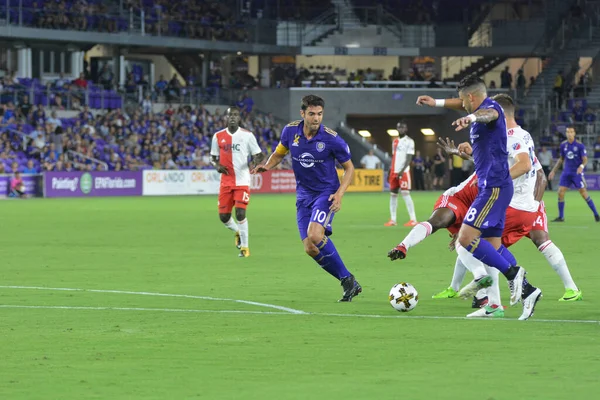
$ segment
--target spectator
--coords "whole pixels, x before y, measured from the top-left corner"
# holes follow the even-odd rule
[[[29,159],[26,166],[23,170],[22,172],[25,174],[37,174],[38,172],[37,168],[35,168],[33,159]]]
[[[441,189],[444,184],[445,170],[445,166],[446,160],[443,154],[441,149],[438,148],[433,160],[434,171],[433,188],[435,190]]]
[[[23,99],[19,105],[17,118],[24,120],[28,123],[30,121],[33,108],[33,107],[29,101],[29,96],[25,95],[24,94]]]
[[[509,66],[506,66],[504,70],[501,73],[500,79],[501,81],[501,88],[508,89],[512,88],[512,83],[513,79],[511,74],[509,70]]]
[[[526,87],[526,82],[527,82],[522,69],[519,69],[517,75],[516,84],[517,94],[517,98],[521,100],[524,96]]]
[[[82,90],[86,90],[88,86],[88,82],[85,79],[84,73],[80,73],[80,75],[77,79],[73,81],[73,84],[78,88]]]
[[[597,171],[600,164],[600,136],[598,136],[595,144],[594,145],[594,155],[593,168],[595,172]]]
[[[546,176],[548,176],[551,170],[553,158],[552,152],[546,146],[542,146],[538,154],[538,159]],[[552,183],[549,179],[547,184],[548,190],[552,191]]]
[[[378,157],[374,155],[374,153],[373,149],[370,149],[368,153],[362,157],[361,162],[362,168],[367,169],[376,169],[381,168],[381,161]]]
[[[595,111],[588,107],[582,117],[582,119],[586,124],[586,133],[589,135],[594,135],[595,133],[596,117]]]
[[[413,172],[415,184],[415,190],[425,190],[425,169],[424,160],[421,156],[421,152],[418,150],[416,150],[416,154],[412,161],[414,167]]]
[[[558,109],[562,109],[563,93],[564,85],[563,70],[559,71],[555,77],[553,88],[556,100],[556,108]]]
[[[463,180],[463,159],[459,156],[453,155],[449,161],[449,168],[451,171],[451,186],[458,186]]]

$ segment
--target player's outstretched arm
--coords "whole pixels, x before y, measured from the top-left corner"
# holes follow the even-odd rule
[[[265,154],[261,153],[259,153],[251,155],[251,159],[250,163],[251,169],[255,168],[256,167],[262,163],[266,157]]]
[[[534,197],[537,202],[542,201],[545,191],[547,184],[547,179],[543,169],[539,168],[541,169],[537,170],[535,187],[534,190]]]
[[[274,168],[279,164],[280,164],[283,159],[285,155],[280,154],[276,152],[275,152],[271,154],[266,163],[262,165],[258,165],[254,168],[251,170],[251,174],[262,173],[260,172],[265,172]]]
[[[564,157],[560,156],[555,165],[549,174],[548,177],[549,180],[553,180],[556,172],[559,169],[563,162],[563,158]]]
[[[353,161],[349,160],[341,164],[344,170],[344,174],[341,181],[340,186],[336,192],[329,197],[329,201],[333,201],[329,209],[334,212],[338,212],[341,208],[341,204],[342,198],[345,193],[352,182],[354,175],[354,167],[352,162]]]
[[[458,98],[439,99],[435,99],[429,96],[423,95],[425,96],[419,96],[417,100],[416,104],[420,106],[426,105],[432,107],[442,107],[459,111],[465,111],[462,100]]]
[[[480,109],[469,115],[458,119],[452,123],[452,126],[456,126],[456,132],[468,127],[471,124],[475,122],[486,123],[486,124],[496,120],[499,118],[499,112],[492,108],[487,109]]]

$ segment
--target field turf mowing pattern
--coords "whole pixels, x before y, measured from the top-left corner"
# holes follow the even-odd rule
[[[385,255],[410,229],[382,226],[389,216],[389,194],[348,194],[334,221],[333,242],[365,291],[351,303],[336,303],[341,296],[340,284],[324,272],[304,253],[296,228],[294,195],[253,195],[248,211],[251,258],[238,259],[232,234],[217,220],[216,197],[56,199],[3,202],[0,296],[0,399],[370,399],[399,398],[422,399],[594,399],[599,393],[600,334],[598,296],[600,281],[600,226],[576,191],[566,197],[566,223],[550,225],[551,238],[563,250],[576,282],[584,292],[584,302],[558,303],[564,291],[560,279],[527,238],[512,248],[533,283],[545,292],[531,321],[517,321],[522,306],[508,309],[504,320],[464,320],[464,316],[472,311],[469,300],[431,300],[431,295],[449,286],[455,255],[447,250],[448,232],[440,231],[409,252],[407,259],[391,263]],[[412,283],[420,293],[417,309],[404,315],[393,310],[387,299],[389,289],[400,280]],[[437,193],[413,193],[419,219],[428,218]],[[545,196],[549,219],[556,217],[556,192]],[[399,223],[407,220],[403,202],[399,201]],[[500,287],[508,305],[508,291],[503,279]],[[600,204],[599,193],[591,195]]]

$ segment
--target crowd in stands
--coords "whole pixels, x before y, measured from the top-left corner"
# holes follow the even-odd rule
[[[397,81],[430,82],[426,85],[431,88],[450,87],[445,81],[440,82],[435,75],[426,76],[416,67],[411,68],[404,73],[399,67],[393,68],[392,73],[386,76],[383,69],[374,68],[359,69],[355,71],[349,71],[343,68],[335,67],[331,65],[311,65],[307,67],[303,66],[297,69],[295,65],[283,64],[273,66],[271,73],[271,86],[284,88],[295,87],[402,87],[408,85],[380,84],[369,84],[364,82],[375,81],[381,82],[388,81]]]
[[[23,102],[17,105],[7,104],[0,106],[0,173],[38,173],[44,171],[100,170],[197,169],[211,168],[209,152],[213,133],[226,127],[225,110],[217,109],[213,115],[202,106],[194,107],[184,106],[176,109],[170,106],[160,113],[153,113],[140,107],[129,115],[120,109],[94,114],[86,105],[75,118],[58,118],[56,111]],[[246,98],[241,98],[237,105],[241,108],[243,117],[241,126],[254,132],[263,151],[268,154],[273,151],[278,141],[282,126],[274,121],[273,116],[252,111],[251,102]],[[280,168],[290,168],[289,158]]]
[[[175,0],[126,0],[121,2],[114,0],[10,0],[8,9],[5,1],[0,4],[0,19],[8,17],[11,23],[46,29],[87,31],[113,33],[141,30],[142,10],[145,34],[183,37],[197,39],[244,42],[248,40],[248,30],[236,10],[236,0],[195,0],[191,1]],[[133,19],[129,13],[133,13]]]
[[[79,108],[86,103],[93,108],[118,108],[122,106],[122,97],[114,89],[107,89],[87,79],[83,72],[76,79],[70,80],[61,75],[55,80],[44,84],[38,79],[18,78],[11,72],[0,78],[0,103],[13,105],[17,103],[28,102],[54,107],[59,110]]]

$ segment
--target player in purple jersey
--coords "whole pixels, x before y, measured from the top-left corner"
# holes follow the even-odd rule
[[[549,181],[553,179],[558,168],[564,163],[564,168],[560,178],[560,182],[558,192],[558,202],[559,216],[552,221],[557,222],[564,222],[564,196],[569,187],[573,186],[577,189],[592,211],[594,215],[596,222],[600,222],[600,216],[597,211],[594,203],[587,191],[584,175],[584,170],[588,160],[586,149],[583,143],[579,142],[575,139],[575,127],[568,127],[566,130],[567,140],[560,144],[560,157],[556,164],[548,176]]]
[[[506,119],[502,107],[495,101],[488,97],[485,83],[474,74],[462,79],[458,86],[459,99],[434,99],[428,96],[418,96],[417,105],[435,106],[467,111],[469,115],[458,119],[452,124],[459,131],[470,126],[470,143],[464,143],[458,146],[459,152],[472,151],[477,176],[478,195],[468,211],[458,234],[458,242],[456,249],[460,259],[476,278],[461,291],[461,297],[470,297],[482,288],[491,286],[493,281],[485,269],[484,263],[499,270],[507,278],[511,296],[511,306],[522,300],[527,304],[535,305],[541,296],[541,291],[527,283],[524,268],[518,266],[515,257],[502,245],[501,238],[504,227],[506,212],[514,191],[508,163]]]
[[[324,106],[324,100],[314,94],[303,97],[300,113],[303,119],[289,123],[282,131],[280,141],[275,151],[265,164],[253,169],[253,173],[263,172],[272,169],[280,163],[286,154],[291,153],[292,166],[296,180],[296,189],[297,223],[301,239],[306,253],[310,256],[326,271],[340,281],[343,289],[343,297],[339,301],[348,302],[362,291],[362,288],[345,266],[333,243],[329,237],[332,233],[332,223],[335,213],[340,210],[342,198],[353,179],[354,169],[349,148],[345,141],[334,131],[322,125]],[[345,171],[341,184],[335,166],[336,161],[340,163]]]

